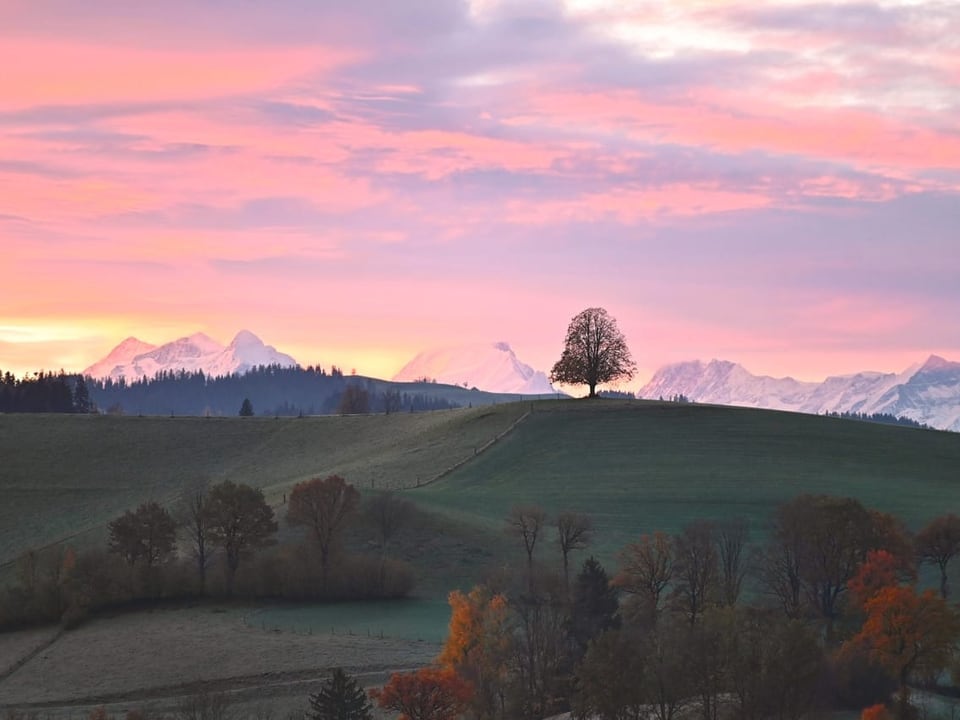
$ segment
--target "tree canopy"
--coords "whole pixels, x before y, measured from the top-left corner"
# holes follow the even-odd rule
[[[262,492],[247,485],[225,481],[211,488],[206,501],[206,514],[209,540],[224,549],[227,563],[228,591],[232,591],[234,577],[242,557],[256,549],[271,544],[278,528],[272,508],[266,503]]]
[[[589,389],[589,397],[596,397],[596,385],[616,380],[632,378],[636,368],[625,339],[612,316],[604,308],[595,307],[585,309],[572,319],[567,330],[563,354],[551,370],[550,381],[567,384],[586,384]]]

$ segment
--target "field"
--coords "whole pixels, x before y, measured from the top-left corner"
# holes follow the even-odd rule
[[[100,538],[107,522],[150,498],[172,507],[187,488],[228,479],[263,488],[269,501],[277,506],[294,482],[338,472],[361,489],[416,486],[468,457],[510,426],[525,411],[526,405],[515,404],[418,414],[278,419],[250,418],[196,418],[0,415],[0,568],[25,550],[68,539],[82,543],[84,534]]]
[[[160,610],[98,619],[64,635],[0,683],[0,709],[15,707],[43,715],[84,717],[95,706],[104,704],[111,713],[122,716],[128,709],[146,706],[156,712],[173,712],[185,697],[199,692],[226,693],[252,717],[258,703],[269,704],[276,717],[284,717],[283,711],[306,710],[306,699],[331,668],[339,666],[371,683],[383,682],[390,671],[418,667],[430,662],[440,649],[435,643],[353,636],[307,635],[265,630],[248,621],[249,609],[203,607]],[[4,644],[23,646],[22,636],[36,644],[43,640],[28,631],[4,637]]]
[[[608,401],[590,402],[537,403],[534,411],[506,438],[438,483],[410,492],[418,503],[475,526],[499,532],[512,505],[538,503],[550,513],[571,509],[591,515],[597,530],[594,551],[607,558],[626,543],[656,529],[674,533],[691,519],[742,516],[749,520],[755,536],[762,535],[774,506],[802,492],[855,496],[866,505],[896,514],[915,529],[940,513],[960,510],[960,434],[903,428],[805,415],[711,406]]]
[[[656,528],[673,533],[692,518],[746,517],[759,540],[777,503],[804,492],[855,496],[867,505],[897,514],[915,529],[938,514],[960,509],[960,435],[769,411],[645,402],[561,400],[517,403],[428,414],[287,419],[0,416],[0,563],[9,562],[25,549],[72,537],[79,545],[102,537],[107,521],[150,498],[172,505],[186,488],[227,478],[260,486],[279,510],[283,495],[296,481],[337,471],[361,489],[398,487],[418,505],[419,513],[392,550],[417,566],[419,599],[388,609],[381,604],[347,606],[234,608],[215,614],[209,606],[101,618],[61,637],[6,678],[3,671],[49,638],[49,631],[4,636],[0,645],[0,693],[5,701],[60,715],[102,701],[117,709],[143,696],[165,708],[196,687],[230,690],[241,702],[278,697],[292,708],[332,663],[349,666],[374,683],[387,670],[426,662],[434,655],[449,613],[442,600],[450,587],[472,584],[484,569],[521,564],[520,545],[503,536],[504,517],[514,504],[537,503],[553,515],[562,510],[586,511],[594,520],[597,536],[590,550],[612,564],[617,548]],[[558,562],[556,546],[549,535],[538,551],[543,562]]]

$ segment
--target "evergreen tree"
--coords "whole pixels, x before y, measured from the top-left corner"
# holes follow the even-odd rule
[[[93,405],[90,398],[89,393],[84,377],[81,375],[76,378],[73,393],[73,406],[76,413],[89,413],[93,411]]]
[[[308,715],[309,720],[372,720],[371,705],[364,690],[359,686],[355,679],[349,676],[340,668],[336,668],[329,679],[325,681],[318,693],[310,695],[309,700],[311,711]]]
[[[239,417],[252,417],[254,414],[254,410],[251,402],[248,398],[244,398],[239,413]]]
[[[616,588],[612,587],[605,569],[592,555],[584,564],[574,583],[569,624],[569,629],[574,648],[575,660],[579,661],[585,653],[590,643],[606,630],[614,629],[619,626],[617,613],[619,605]]]

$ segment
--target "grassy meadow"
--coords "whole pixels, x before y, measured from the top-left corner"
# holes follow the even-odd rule
[[[728,407],[603,400],[536,403],[533,411],[510,435],[441,481],[409,493],[419,504],[471,524],[498,532],[511,505],[534,503],[553,514],[563,510],[582,511],[592,516],[597,530],[594,551],[608,560],[624,544],[654,529],[675,532],[692,519],[743,516],[749,520],[755,537],[761,536],[774,506],[802,492],[854,496],[866,505],[896,514],[915,530],[937,514],[960,510],[960,434],[906,428],[798,414]]]
[[[464,564],[462,555],[485,545],[487,559],[503,550],[503,519],[513,504],[537,503],[551,513],[570,509],[591,514],[597,530],[594,551],[606,559],[639,534],[659,529],[673,533],[691,519],[745,516],[761,535],[773,507],[797,494],[807,492],[855,496],[867,505],[897,514],[915,529],[937,514],[960,509],[960,435],[789,413],[725,407],[614,400],[544,400],[421,414],[294,418],[196,418],[0,415],[0,564],[11,562],[21,551],[66,539],[102,538],[106,522],[149,498],[174,507],[183,492],[195,485],[229,479],[261,487],[275,507],[294,483],[315,476],[338,472],[364,492],[372,488],[409,488],[408,496],[438,520],[424,525],[406,554],[432,556],[422,567],[440,574]],[[446,577],[424,578],[431,588],[443,588]],[[490,442],[521,421],[498,442]]]
[[[673,533],[694,518],[746,517],[759,540],[775,505],[803,492],[854,496],[868,506],[895,513],[915,530],[936,515],[960,510],[960,435],[805,415],[725,407],[614,400],[580,401],[557,400],[520,402],[423,414],[273,419],[0,415],[0,581],[11,575],[11,563],[22,551],[67,539],[79,547],[104,540],[106,523],[149,498],[172,506],[192,487],[228,479],[261,487],[282,518],[282,497],[297,481],[338,472],[364,492],[372,488],[403,488],[418,510],[389,553],[414,564],[418,598],[400,602],[230,608],[229,616],[203,606],[101,617],[58,639],[41,662],[56,669],[59,685],[37,682],[41,659],[34,659],[2,683],[11,702],[72,712],[93,703],[121,703],[136,695],[167,703],[190,688],[194,672],[239,694],[287,693],[290,704],[301,703],[319,662],[345,664],[382,682],[387,668],[418,666],[434,656],[450,616],[444,597],[452,587],[468,587],[486,571],[524,563],[519,542],[504,535],[504,517],[514,504],[539,504],[552,515],[563,510],[583,511],[593,518],[597,536],[591,548],[612,571],[616,550],[643,533],[659,529]],[[0,670],[43,639],[30,630],[7,638],[9,658],[0,657]],[[259,664],[209,662],[210,647],[227,647],[262,658]],[[91,666],[76,659],[92,650],[100,657],[123,657],[117,667],[90,677]],[[144,631],[177,645],[146,654],[125,650],[132,637],[141,649]],[[549,530],[537,550],[541,562],[559,564],[559,554]],[[348,540],[354,550],[369,546],[369,529],[358,523]]]
[[[285,418],[191,418],[42,415],[0,415],[0,566],[8,564],[23,551],[68,539],[82,545],[85,539],[101,538],[107,522],[148,499],[173,507],[189,488],[228,479],[262,488],[269,502],[278,506],[293,483],[337,472],[361,489],[416,486],[468,457],[507,428],[526,411],[527,404],[516,404],[429,413],[368,416]]]

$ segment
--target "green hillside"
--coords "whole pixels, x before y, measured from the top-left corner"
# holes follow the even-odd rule
[[[275,507],[295,481],[337,472],[361,489],[402,486],[421,507],[438,512],[437,524],[424,524],[409,551],[411,558],[432,554],[422,565],[427,573],[463,566],[465,554],[473,553],[474,568],[500,552],[503,518],[514,503],[539,503],[549,512],[578,509],[593,516],[598,532],[594,551],[608,558],[625,543],[654,528],[674,532],[690,519],[744,515],[760,533],[776,504],[802,492],[853,495],[868,505],[896,513],[915,528],[939,513],[960,510],[960,435],[771,411],[634,401],[558,401],[553,400],[419,414],[277,419],[50,416],[34,415],[0,416],[0,567],[24,550],[80,535],[79,542],[101,537],[106,522],[148,498],[173,505],[185,488],[228,478],[262,487]],[[491,444],[519,420],[513,431]]]
[[[505,439],[439,482],[411,493],[421,504],[467,522],[499,531],[512,504],[535,503],[549,511],[576,510],[592,515],[598,532],[594,550],[607,557],[640,534],[658,529],[673,532],[692,519],[745,516],[761,534],[775,505],[803,492],[854,496],[869,506],[895,513],[915,528],[941,512],[960,511],[960,434],[905,428],[798,414],[725,407],[599,400],[535,404],[535,411]]]
[[[410,487],[427,480],[468,457],[510,426],[528,406],[515,404],[418,414],[301,418],[186,418],[53,415],[0,415],[0,567],[24,550],[100,530],[114,517],[150,498],[171,506],[190,486],[229,479],[263,488],[270,502],[280,504],[284,492],[297,481],[337,472],[360,488]]]

